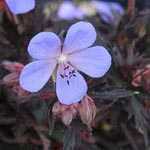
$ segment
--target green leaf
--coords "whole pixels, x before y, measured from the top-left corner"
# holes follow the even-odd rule
[[[143,134],[146,147],[149,145],[148,138],[148,130],[147,132],[148,123],[146,119],[146,114],[144,109],[141,103],[133,96],[131,100],[131,109],[132,109],[130,113],[134,116],[136,127],[139,131],[140,132]]]
[[[74,148],[76,144],[76,137],[75,133],[72,129],[67,129],[69,130],[65,130],[67,131],[65,132],[63,141],[64,147],[63,145],[63,150],[74,150]]]
[[[41,101],[40,100],[35,103],[32,104],[34,105],[32,109],[32,113],[34,116],[36,120],[39,124],[43,124],[43,121],[46,121],[47,118],[48,106],[46,103],[47,102]]]

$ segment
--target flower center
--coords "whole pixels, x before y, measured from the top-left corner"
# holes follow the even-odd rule
[[[58,63],[65,63],[67,60],[67,55],[61,54],[58,58]]]

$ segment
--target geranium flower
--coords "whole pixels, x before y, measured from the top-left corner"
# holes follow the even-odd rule
[[[19,14],[21,14],[26,13],[35,8],[35,0],[5,0],[5,1],[9,8],[12,13],[16,15]]]
[[[83,19],[85,17],[92,16],[96,14],[96,10],[94,5],[93,7],[93,4],[90,2],[85,2],[87,1],[81,2],[77,5],[76,5],[71,1],[65,1],[63,2],[62,2],[58,10],[57,15],[59,19],[66,20],[81,19]]]
[[[87,93],[87,85],[82,75],[78,72],[79,70],[92,77],[102,77],[109,69],[111,65],[111,56],[103,46],[99,46],[89,47],[95,42],[96,38],[96,33],[95,29],[91,23],[85,22],[78,22],[70,27],[68,31],[65,39],[63,45],[59,38],[55,33],[49,32],[42,32],[33,37],[28,46],[28,51],[32,58],[36,60],[29,64],[25,66],[21,74],[20,79],[20,85],[28,91],[33,92],[38,92],[48,81],[50,77],[56,68],[56,90],[57,96],[60,102],[67,105],[79,102]]]
[[[123,8],[119,3],[115,2],[108,2],[93,0],[91,3],[94,5],[97,10],[97,11],[100,15],[102,20],[107,23],[110,24],[114,24],[114,25],[118,24],[119,20],[120,22],[121,15],[122,17],[125,13],[124,9]]]
[[[83,19],[83,18],[85,15],[82,10],[73,4],[73,2],[68,1],[64,1],[60,6],[58,10],[58,13],[57,14],[60,19],[67,20],[79,19]]]

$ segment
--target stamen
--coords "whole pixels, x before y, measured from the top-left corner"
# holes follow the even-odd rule
[[[67,60],[67,55],[61,54],[58,58],[58,62],[61,63],[65,63]]]
[[[68,65],[63,64],[65,65],[62,67],[64,67],[62,72],[60,73],[60,77],[65,80],[68,86],[70,85],[70,80],[71,78],[75,78],[76,76],[76,72],[73,68]]]

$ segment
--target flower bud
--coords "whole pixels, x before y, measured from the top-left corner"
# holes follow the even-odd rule
[[[63,123],[67,126],[70,125],[70,124],[75,116],[76,116],[77,112],[77,111],[76,107],[77,109],[77,104],[67,105],[62,104],[58,102],[56,102],[53,107],[52,109],[53,115],[61,119]]]
[[[83,100],[81,102],[78,107],[78,109],[82,122],[86,124],[87,125],[89,126],[87,127],[91,127],[91,123],[92,123],[96,115],[96,107],[93,99],[88,96],[85,96]]]
[[[20,63],[16,62],[7,61],[3,61],[2,64],[5,69],[11,72],[21,72],[22,68],[23,70],[24,65]]]
[[[136,87],[143,87],[146,91],[150,91],[150,65],[146,65],[144,69],[139,69],[134,72],[133,75],[132,85]]]
[[[68,110],[67,112],[67,110],[63,112],[61,116],[62,122],[67,126],[69,126],[73,119],[73,113]]]
[[[7,61],[3,61],[2,64],[4,68],[11,72],[12,73],[7,74],[9,75],[4,76],[2,80],[3,80],[3,83],[7,86],[11,88],[14,93],[17,93],[18,96],[27,96],[29,93],[21,88],[19,84],[19,79],[20,73],[24,66],[24,65],[20,63]]]

